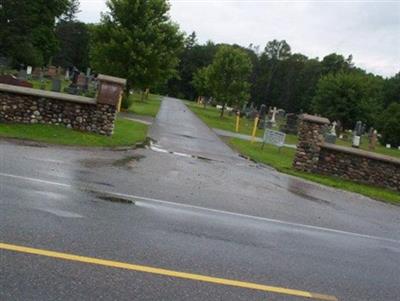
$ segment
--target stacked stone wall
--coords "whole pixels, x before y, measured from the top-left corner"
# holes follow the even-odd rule
[[[49,124],[60,125],[77,130],[91,132],[104,135],[112,135],[116,116],[116,106],[112,105],[97,103],[95,99],[83,99],[77,95],[77,101],[66,100],[61,96],[58,98],[52,98],[53,93],[42,93],[49,97],[45,97],[38,95],[30,95],[26,93],[22,94],[17,92],[5,92],[0,90],[0,122],[34,124]],[[69,94],[67,98],[72,98]]]
[[[326,130],[326,126],[330,123],[328,119],[304,114],[301,118],[298,136],[299,140],[293,166],[297,170],[334,176],[362,183],[385,187],[393,190],[400,191],[400,159],[375,153],[353,148],[340,146],[323,142],[323,134]]]

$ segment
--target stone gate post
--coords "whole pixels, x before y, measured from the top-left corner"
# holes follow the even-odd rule
[[[323,138],[324,128],[331,122],[326,118],[325,118],[307,114],[300,115],[300,122],[298,132],[298,143],[295,158],[293,162],[293,167],[298,170],[310,172],[317,166],[322,142],[323,144],[324,136]]]

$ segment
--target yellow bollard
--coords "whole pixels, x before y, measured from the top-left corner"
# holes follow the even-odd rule
[[[240,112],[238,111],[236,115],[236,132],[239,132],[240,122]]]
[[[251,143],[254,143],[256,134],[257,127],[259,118],[257,115],[254,121],[254,125],[252,133]]]

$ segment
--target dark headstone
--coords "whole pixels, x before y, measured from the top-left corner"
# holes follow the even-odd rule
[[[325,142],[333,144],[337,143],[336,142],[336,140],[337,136],[330,133],[327,133],[325,136]]]
[[[297,135],[298,129],[298,121],[299,119],[297,114],[292,113],[288,113],[286,116],[286,125],[285,125],[282,127],[282,131],[288,134],[293,134]]]
[[[27,71],[23,69],[19,71],[18,74],[18,79],[22,80],[26,80],[27,78]]]
[[[61,90],[61,80],[59,79],[53,78],[52,81],[51,91],[56,92],[60,92]]]
[[[267,108],[265,104],[262,104],[260,108],[259,117],[260,115],[260,120],[258,124],[258,128],[260,129],[264,129],[265,128],[265,124]]]

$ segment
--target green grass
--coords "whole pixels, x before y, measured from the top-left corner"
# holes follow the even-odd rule
[[[131,97],[133,102],[128,111],[135,114],[148,116],[155,117],[157,114],[159,110],[161,103],[161,98],[159,95],[149,94],[148,99],[143,101],[140,100],[140,94],[138,93],[134,93],[129,97]]]
[[[41,89],[42,85],[41,80],[31,79],[27,81],[30,82],[33,86],[34,89]],[[44,79],[43,84],[44,82],[44,90],[51,91],[52,81],[48,79]],[[66,80],[62,80],[61,83],[61,92],[63,92],[65,88],[69,86],[71,82]]]
[[[261,149],[261,143],[255,143],[253,144],[248,141],[237,139],[229,139],[229,144],[236,150],[244,155],[249,157],[254,160],[274,167],[279,171],[315,182],[325,185],[361,194],[371,198],[396,204],[400,204],[400,194],[391,190],[375,186],[356,183],[351,181],[329,176],[300,172],[293,169],[292,164],[295,154],[295,149],[283,148],[279,151],[277,147],[270,145],[265,145],[264,150]]]
[[[204,109],[204,107],[194,102],[186,101],[186,105],[205,123],[211,128],[221,129],[226,131],[235,132],[236,122],[236,115],[229,116],[227,112],[225,112],[224,117],[220,119],[220,111],[215,108],[216,107],[209,106]],[[246,118],[241,118],[240,123],[239,133],[247,135],[251,135],[254,125],[254,121],[250,120]],[[290,144],[297,144],[298,139],[296,135],[287,134],[286,137],[285,143]],[[260,129],[257,129],[256,136],[262,138],[264,131]]]
[[[113,136],[110,137],[91,133],[77,131],[60,126],[36,124],[31,125],[21,124],[0,124],[0,137],[18,138],[54,144],[78,146],[103,147],[131,146],[138,142],[142,142],[146,139],[147,131],[147,126],[143,124],[123,119],[117,119]]]
[[[223,118],[220,118],[220,111],[214,107],[208,105],[204,110],[204,107],[194,102],[186,101],[186,104],[192,112],[193,112],[204,122],[211,128],[215,128],[233,132],[235,132],[236,120],[236,115],[229,116],[228,112],[225,112]],[[253,127],[255,122],[242,117],[240,121],[240,126],[239,133],[248,135],[252,134]],[[257,128],[256,137],[262,137],[263,131]]]
[[[371,152],[373,152],[381,154],[400,158],[400,150],[393,148],[389,149],[377,143],[377,144],[374,151]],[[367,150],[365,151],[370,151],[368,148],[368,138],[367,136],[363,136],[361,140],[360,149]],[[348,140],[336,139],[336,144],[344,146],[350,147],[352,146],[352,142]]]

